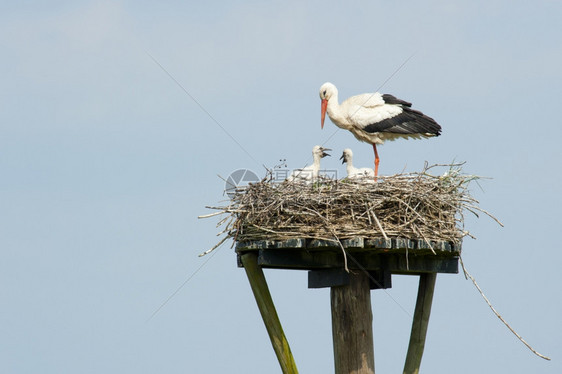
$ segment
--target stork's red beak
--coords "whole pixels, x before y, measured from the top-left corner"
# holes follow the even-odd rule
[[[326,99],[322,99],[321,106],[321,129],[323,129],[325,118],[328,102],[328,100]]]

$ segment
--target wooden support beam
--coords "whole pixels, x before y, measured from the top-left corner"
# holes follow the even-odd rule
[[[332,287],[331,292],[332,329],[334,350],[335,374],[374,374],[374,347],[373,342],[372,319],[369,279],[366,273],[361,271],[350,275],[350,281],[348,285]]]
[[[341,286],[348,285],[350,281],[350,274],[342,268],[337,268],[335,269],[331,269],[313,270],[308,272],[308,288],[323,288]]]
[[[437,273],[425,273],[420,275],[418,293],[413,320],[411,334],[403,374],[418,374],[424,349],[426,336],[430,315]]]
[[[458,256],[447,257],[431,255],[423,256],[410,255],[407,259],[406,254],[390,253],[380,253],[383,251],[350,252],[359,263],[367,270],[384,270],[393,273],[415,274],[423,272],[458,273]],[[271,249],[251,250],[258,253],[258,264],[263,268],[296,269],[307,270],[343,268],[344,260],[339,247],[337,251],[325,250],[321,251],[303,250]],[[349,265],[352,269],[354,264],[350,261]]]
[[[245,269],[260,312],[283,373],[286,374],[299,374],[287,340],[285,336],[269,290],[267,284],[262,268],[258,264],[258,255],[254,252],[249,252],[241,255],[241,261]]]
[[[350,283],[350,278],[351,274],[347,272],[342,268],[333,268],[329,269],[313,270],[308,272],[308,288],[320,288],[333,287],[347,285]],[[391,288],[392,285],[391,280],[391,273],[388,271],[369,271],[369,284],[371,289]],[[358,271],[356,268],[351,271]]]

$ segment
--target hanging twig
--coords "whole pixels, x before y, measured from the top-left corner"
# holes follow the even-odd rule
[[[511,327],[496,310],[492,305],[481,289],[472,275],[467,271],[461,258],[460,262],[464,273],[466,277],[470,278],[474,285],[493,312],[503,323],[522,343],[536,355],[546,360],[550,361],[551,359],[548,357],[543,355],[538,352],[531,346]]]
[[[200,254],[199,253],[199,257],[205,256],[206,255],[210,253],[224,243],[229,237],[228,235],[222,239],[214,246],[210,249]]]

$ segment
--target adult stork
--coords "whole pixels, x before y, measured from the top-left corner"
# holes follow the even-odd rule
[[[379,159],[376,144],[382,145],[386,140],[391,141],[401,138],[407,139],[411,138],[418,139],[439,136],[441,132],[441,126],[433,119],[416,110],[411,108],[411,103],[401,100],[389,94],[369,93],[353,96],[338,104],[338,89],[331,83],[327,82],[322,85],[319,93],[321,100],[321,125],[323,129],[326,111],[334,124],[339,127],[350,131],[358,140],[372,144],[375,156],[375,181],[378,174]]]

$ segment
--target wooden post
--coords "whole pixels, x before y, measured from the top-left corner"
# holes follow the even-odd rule
[[[436,278],[436,273],[422,273],[420,277],[417,300],[413,320],[411,334],[403,374],[418,374],[424,349],[427,330],[429,321]]]
[[[286,374],[299,374],[287,340],[285,336],[269,290],[264,275],[262,268],[258,265],[256,253],[250,252],[241,255],[241,261],[245,269],[260,312],[283,373]]]
[[[331,288],[332,331],[334,351],[335,369],[335,374],[374,374],[374,353],[372,323],[372,316],[369,281],[368,275],[363,272],[355,274],[350,274],[350,284]]]

